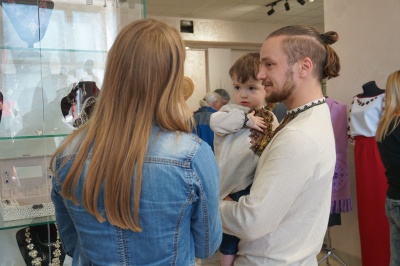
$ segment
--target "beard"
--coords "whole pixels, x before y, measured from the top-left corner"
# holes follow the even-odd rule
[[[266,96],[266,101],[270,103],[276,103],[281,102],[289,98],[289,97],[293,92],[295,88],[295,85],[293,81],[293,76],[294,74],[292,68],[289,68],[285,75],[286,80],[283,86],[282,90],[274,91],[271,92],[271,94]]]

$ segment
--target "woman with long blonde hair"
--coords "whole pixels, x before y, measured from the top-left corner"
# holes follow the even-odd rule
[[[397,70],[390,75],[387,80],[385,98],[385,107],[376,132],[376,138],[381,159],[386,170],[385,174],[388,181],[388,189],[386,195],[386,199],[385,208],[390,227],[390,266],[400,265],[400,166],[400,82],[400,70]]]
[[[117,37],[108,54],[103,86],[90,120],[68,137],[55,153],[51,163],[54,174],[52,194],[60,236],[67,254],[73,257],[73,265],[194,265],[194,257],[205,258],[212,255],[218,247],[222,236],[220,217],[218,207],[219,185],[219,173],[210,146],[191,133],[192,115],[184,100],[183,89],[185,47],[178,31],[162,22],[152,19],[143,19],[132,23],[123,28]]]

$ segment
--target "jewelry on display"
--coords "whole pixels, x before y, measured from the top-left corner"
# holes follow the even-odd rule
[[[32,257],[31,264],[34,266],[41,266],[43,261],[42,257],[38,256],[39,253],[37,249],[38,249],[33,242],[31,236],[30,227],[26,227],[28,228],[25,228],[25,238],[26,246],[27,250],[29,250],[28,254],[31,259]],[[61,243],[57,226],[58,225],[54,224],[56,228],[57,235],[56,237],[56,241],[53,243],[42,243],[38,237],[38,242],[43,246],[45,246],[49,248],[52,252],[53,257],[52,255],[51,263],[47,264],[50,266],[60,266],[61,264],[60,257],[62,253],[60,249],[61,247]],[[39,247],[39,249],[40,249],[44,249]],[[54,250],[51,248],[54,247]]]

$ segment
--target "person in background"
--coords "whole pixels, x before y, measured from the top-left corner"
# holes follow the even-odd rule
[[[191,133],[192,114],[185,102],[183,91],[185,46],[177,30],[160,21],[153,19],[142,19],[129,24],[122,29],[108,53],[103,88],[96,102],[96,106],[90,119],[69,136],[56,151],[51,160],[51,170],[54,174],[51,197],[55,207],[56,220],[65,252],[73,258],[73,265],[195,265],[195,257],[206,258],[214,254],[220,244],[222,235],[220,215],[218,207],[219,189],[219,172],[210,146]]]
[[[280,103],[276,103],[273,108],[272,111],[275,115],[277,118],[279,123],[281,122],[286,115],[287,111],[288,111],[286,107],[283,102],[278,102]]]
[[[328,223],[331,201],[332,180],[335,164],[335,143],[329,109],[322,92],[322,79],[339,76],[340,64],[338,56],[330,46],[338,40],[337,32],[320,33],[311,27],[297,25],[284,27],[273,32],[265,40],[260,51],[260,69],[257,77],[264,86],[267,102],[283,102],[289,111],[274,133],[259,159],[250,194],[241,197],[238,202],[227,200],[220,201],[220,207],[224,233],[235,235],[240,238],[239,249],[235,259],[234,266],[255,265],[298,265],[317,266],[317,256],[321,249]]]
[[[390,266],[400,265],[400,166],[400,70],[397,70],[388,77],[386,85],[386,93],[384,101],[384,105],[385,107],[377,128],[376,137],[378,147],[382,162],[386,170],[385,174],[388,181],[388,187],[386,195],[386,215],[388,219],[390,227]]]
[[[210,127],[210,118],[211,114],[219,110],[222,106],[222,96],[215,92],[209,92],[205,94],[202,100],[199,101],[200,107],[197,111],[194,112],[195,127],[193,129],[193,133],[197,134],[200,138],[206,142],[212,149],[214,152],[213,140],[214,142],[214,133]]]
[[[230,96],[228,92],[224,89],[222,88],[218,88],[220,89],[216,89],[215,92],[221,95],[222,99],[222,105],[224,105],[228,104],[230,100]]]
[[[233,82],[233,99],[236,104],[228,104],[222,107],[219,111],[212,114],[210,122],[211,129],[215,132],[214,141],[215,156],[220,172],[220,185],[221,189],[220,198],[223,199],[228,196],[236,201],[242,196],[248,194],[251,186],[259,157],[279,123],[273,113],[264,106],[266,93],[262,84],[261,80],[257,80],[256,76],[259,70],[259,53],[249,53],[239,58],[230,69],[229,73]],[[240,239],[232,235],[224,234],[220,249],[222,266],[229,266],[233,264],[238,248],[238,244]]]

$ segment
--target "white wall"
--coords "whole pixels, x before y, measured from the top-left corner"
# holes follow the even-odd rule
[[[208,48],[208,62],[209,80],[210,90],[214,90],[218,88],[222,88],[228,90],[230,89],[232,82],[230,77],[228,71],[232,65],[231,58],[231,49],[213,48]]]
[[[182,18],[184,20],[193,20],[194,24],[194,33],[181,33],[184,40],[190,42],[191,47],[196,47],[196,44],[200,46],[205,50],[205,69],[202,68],[204,62],[198,56],[193,58],[195,49],[191,49],[187,50],[187,57],[185,65],[185,74],[193,80],[195,88],[193,95],[186,101],[192,111],[199,109],[199,100],[203,97],[206,92],[214,90],[218,88],[223,88],[230,92],[232,83],[228,73],[231,66],[240,56],[248,52],[254,52],[254,47],[260,46],[268,34],[277,29],[286,26],[281,24],[272,24],[252,23],[215,20],[194,19]],[[156,18],[180,30],[180,22],[181,18],[161,17]],[[213,47],[204,47],[208,41],[213,44],[220,43],[222,47],[217,48]],[[203,81],[200,76],[205,70],[206,75]],[[248,47],[243,48],[247,43]],[[196,58],[201,61],[196,62]]]
[[[362,91],[361,85],[374,79],[380,88],[385,89],[386,78],[394,71],[400,69],[400,52],[399,48],[400,36],[397,26],[400,21],[400,0],[386,0],[378,2],[374,0],[325,0],[324,4],[325,16],[325,29],[337,31],[339,35],[339,41],[333,45],[340,57],[342,70],[340,76],[327,82],[327,91],[330,96],[350,106],[352,97]],[[353,206],[354,210],[350,213],[342,215],[342,225],[333,227],[331,233],[333,247],[342,252],[361,258],[358,230],[357,207],[354,170],[353,147],[349,146],[349,162],[351,178]]]
[[[186,76],[192,79],[194,86],[194,91],[193,93],[186,102],[191,110],[192,112],[196,111],[199,107],[199,100],[203,98],[207,91],[206,76],[206,50],[186,50],[185,71],[185,76]]]
[[[179,30],[180,28],[180,20],[192,20],[194,25],[194,33],[182,33],[183,40],[198,41],[226,42],[237,43],[262,43],[266,36],[273,31],[285,25],[281,24],[250,23],[218,20],[192,19],[188,18],[157,17],[157,19],[161,20]]]

